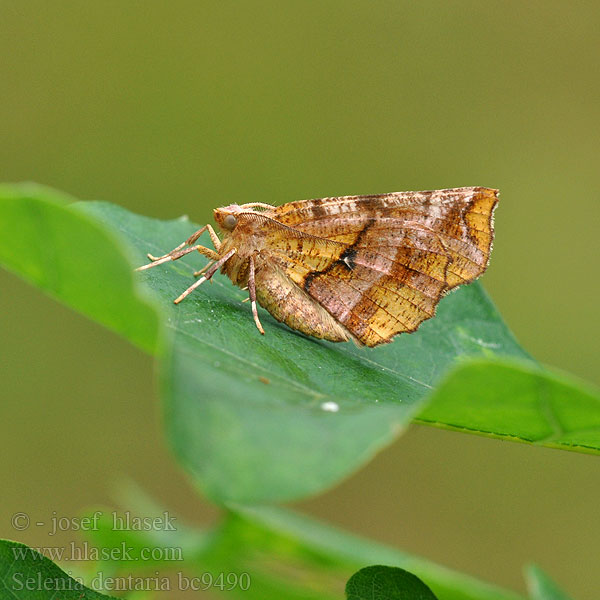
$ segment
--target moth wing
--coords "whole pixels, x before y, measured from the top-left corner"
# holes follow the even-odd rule
[[[433,316],[441,295],[455,286],[472,281],[484,271],[488,263],[493,234],[492,227],[493,211],[497,201],[497,191],[487,188],[457,188],[427,192],[406,192],[374,196],[355,196],[294,202],[274,209],[269,216],[283,226],[281,232],[274,225],[266,235],[266,252],[283,267],[287,275],[322,306],[361,343],[371,347],[388,342],[398,333],[414,331],[425,320]]]
[[[260,219],[260,230],[265,244],[260,253],[262,270],[269,270],[271,275],[281,271],[305,296],[307,301],[313,301],[326,310],[357,342],[370,346],[388,342],[397,333],[415,330],[422,321],[433,316],[436,304],[446,287],[444,280],[449,258],[441,248],[439,253],[429,253],[428,275],[411,271],[409,265],[423,257],[419,249],[405,245],[402,258],[395,262],[373,250],[314,236],[280,224],[264,216],[252,215],[252,219]],[[294,328],[315,335],[299,323],[283,309],[277,308],[275,316]],[[415,245],[430,232],[420,230],[412,236]],[[280,301],[286,304],[293,299],[288,288]],[[374,222],[370,225],[371,235],[378,235],[378,226]],[[273,314],[273,302],[263,303]],[[261,273],[266,283],[268,274]],[[320,334],[315,336],[332,339],[325,335]]]
[[[473,281],[484,272],[489,261],[493,238],[493,213],[498,200],[498,190],[482,187],[467,187],[419,192],[402,192],[378,195],[332,197],[288,203],[274,209],[272,217],[283,224],[309,234],[361,247],[377,245],[391,258],[392,249],[411,245],[420,232],[429,231],[431,236],[421,236],[425,252],[429,246],[434,252],[442,245],[451,260],[447,273],[446,283],[448,288]],[[372,221],[377,221],[377,227],[371,228]],[[366,226],[370,228],[366,234],[362,232]]]
[[[448,288],[446,282],[450,259],[436,238],[428,230],[414,230],[405,235],[401,245],[380,241],[390,232],[380,223],[374,221],[369,223],[358,245],[349,245],[342,255],[325,269],[309,273],[305,278],[303,284],[304,289],[333,315],[364,345],[373,346],[388,342],[398,333],[415,331],[424,320],[434,316],[436,307],[441,297]]]

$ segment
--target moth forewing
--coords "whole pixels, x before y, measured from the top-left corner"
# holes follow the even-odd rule
[[[490,188],[473,187],[421,192],[401,192],[381,195],[334,197],[294,202],[277,207],[262,203],[228,206],[214,210],[214,217],[223,233],[222,243],[208,224],[177,248],[140,269],[178,259],[195,249],[212,260],[203,277],[177,299],[182,299],[220,268],[239,288],[248,288],[254,320],[259,331],[264,333],[256,308],[256,301],[278,320],[307,335],[333,341],[353,340],[370,347],[389,342],[397,333],[414,331],[425,320],[433,316],[440,298],[452,287],[475,280],[487,267],[493,239],[493,214],[498,198],[498,191]],[[217,251],[194,244],[206,229]]]

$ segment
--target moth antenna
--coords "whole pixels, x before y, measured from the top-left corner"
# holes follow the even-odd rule
[[[252,202],[254,203],[249,203],[241,205],[241,208],[257,208],[272,209],[275,207],[266,203],[256,202]]]

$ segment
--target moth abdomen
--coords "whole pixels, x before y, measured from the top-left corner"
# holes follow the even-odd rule
[[[274,318],[292,328],[310,336],[335,342],[346,341],[352,337],[345,327],[340,323],[322,306],[313,299],[299,286],[284,273],[277,268],[272,268],[257,260],[256,285],[256,293],[259,304],[269,311]]]

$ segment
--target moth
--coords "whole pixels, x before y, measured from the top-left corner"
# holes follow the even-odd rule
[[[207,257],[210,263],[193,275],[201,277],[173,301],[177,304],[220,269],[235,285],[248,290],[254,322],[260,333],[265,334],[257,310],[257,302],[277,320],[306,335],[335,342],[351,341],[370,347],[389,342],[399,333],[415,331],[423,321],[432,317],[442,296],[457,286],[471,282],[481,275],[488,265],[493,239],[493,215],[498,199],[498,190],[482,187],[464,187],[441,190],[323,198],[293,202],[277,206],[256,202],[241,205],[233,204],[214,210],[214,218],[223,234],[222,241],[210,224],[205,225],[172,251],[160,257],[148,255],[151,262],[137,269],[143,270],[175,260],[196,251]],[[196,243],[205,230],[210,235],[214,250]]]

